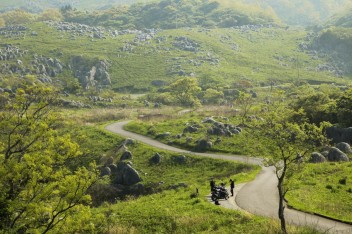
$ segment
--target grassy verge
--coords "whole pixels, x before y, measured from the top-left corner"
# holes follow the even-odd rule
[[[308,212],[320,214],[329,217],[347,222],[352,223],[352,162],[347,163],[333,163],[309,164],[305,167],[304,171],[294,176],[292,182],[295,189],[289,192],[287,196],[290,205],[297,209]]]

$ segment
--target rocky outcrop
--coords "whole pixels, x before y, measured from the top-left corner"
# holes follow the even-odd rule
[[[140,177],[138,172],[132,167],[132,163],[130,162],[124,162],[120,161],[117,165],[115,169],[111,172],[111,175],[112,183],[116,185],[131,186],[138,183],[142,181],[141,177]]]
[[[71,59],[71,67],[75,77],[78,79],[82,87],[86,89],[111,85],[110,75],[108,72],[109,64],[105,61],[100,60],[98,61],[92,62],[86,59],[81,56],[76,56]]]

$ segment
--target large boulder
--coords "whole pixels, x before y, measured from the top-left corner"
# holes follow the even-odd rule
[[[205,151],[211,148],[212,148],[213,145],[211,141],[204,139],[202,139],[198,141],[196,147],[196,151]]]
[[[309,162],[314,163],[321,163],[326,161],[326,159],[321,153],[317,152],[314,152],[311,154],[311,158],[310,156]]]
[[[141,181],[142,181],[141,177],[140,177],[138,172],[133,168],[130,162],[119,162],[119,164],[117,166],[116,172],[112,174],[112,178],[113,184],[118,185],[130,186],[136,184]]]
[[[336,147],[332,147],[329,151],[329,152],[327,156],[328,161],[336,162],[345,161],[345,162],[349,161],[349,159],[347,155],[337,148]]]
[[[336,148],[337,148],[343,152],[347,154],[348,154],[352,153],[351,147],[348,143],[344,142],[339,142],[341,143],[336,144]]]
[[[151,162],[149,163],[155,164],[159,164],[161,162],[162,156],[158,153],[157,153],[152,157],[151,157],[149,161]]]

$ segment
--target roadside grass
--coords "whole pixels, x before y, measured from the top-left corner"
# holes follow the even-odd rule
[[[344,163],[335,163],[325,162],[327,163],[315,164],[307,164],[302,172],[294,175],[291,183],[293,188],[292,190],[288,192],[287,197],[289,205],[297,209],[312,213],[315,213],[346,222],[352,223],[352,162]]]
[[[97,214],[103,213],[106,217],[105,222],[109,233],[254,233],[280,233],[280,227],[277,221],[252,215],[245,212],[226,209],[215,205],[207,201],[203,192],[198,196],[191,196],[193,193],[193,188],[187,188],[185,189],[173,190],[134,199],[124,202],[118,202],[115,204],[106,204],[94,210]],[[288,227],[289,233],[320,233],[310,228],[295,227]]]
[[[323,163],[321,164],[307,164],[302,172],[295,174],[289,182],[289,186],[293,189],[286,195],[290,205],[296,209],[310,213],[314,213],[351,223],[352,211],[352,198],[352,163]],[[185,143],[185,138],[191,137],[195,140],[207,137],[206,130],[208,124],[200,124],[201,121],[207,115],[191,113],[175,119],[159,121],[131,121],[125,129],[149,136],[165,143],[190,150],[194,150],[194,144]],[[242,138],[239,134],[232,137],[222,137],[222,141],[214,145],[211,151],[248,155],[250,144],[250,139]],[[188,133],[178,140],[175,136],[181,133],[188,124],[192,124],[196,123],[200,125],[199,132],[192,134]],[[170,136],[163,138],[157,137],[160,133],[170,132]],[[236,123],[236,117],[230,118],[228,122]],[[208,136],[209,139],[214,140],[214,138]],[[221,119],[214,117],[220,122]]]

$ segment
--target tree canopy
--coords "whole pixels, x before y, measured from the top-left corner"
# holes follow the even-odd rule
[[[5,93],[1,94],[5,104],[1,107],[0,116],[0,218],[0,229],[10,232],[40,232],[45,233],[55,228],[59,224],[80,216],[90,201],[90,197],[87,193],[87,189],[96,181],[96,175],[93,164],[91,170],[73,165],[71,161],[81,155],[78,145],[71,140],[69,135],[60,135],[55,129],[57,122],[53,106],[56,100],[54,92],[49,88],[35,86],[31,87],[18,88],[14,96]]]

